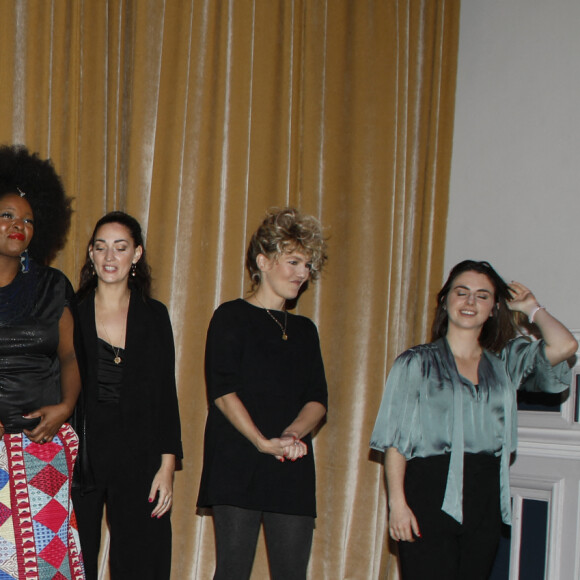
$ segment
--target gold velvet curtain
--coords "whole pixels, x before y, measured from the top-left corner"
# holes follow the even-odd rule
[[[433,294],[441,283],[451,149],[460,0],[0,0],[0,143],[22,143],[53,160],[75,202],[75,215],[68,245],[55,263],[76,283],[87,240],[95,220],[108,210],[123,209],[136,216],[145,228],[156,296],[168,304],[174,327],[185,458],[182,471],[175,478],[173,579],[211,579],[214,557],[212,518],[196,515],[195,505],[202,460],[202,445],[206,406],[203,366],[205,332],[213,310],[220,302],[243,295],[247,285],[243,264],[248,238],[270,206],[294,205],[319,217],[328,230],[331,259],[322,279],[302,297],[297,311],[313,318],[319,327],[330,392],[328,421],[315,440],[318,475],[318,517],[311,562],[311,579],[396,578],[395,561],[387,545],[384,483],[378,457],[369,454],[368,443],[388,367],[400,350],[427,337]],[[265,548],[260,540],[253,578],[268,578]]]

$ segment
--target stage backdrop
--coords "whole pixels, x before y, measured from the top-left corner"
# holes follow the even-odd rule
[[[217,304],[244,295],[248,285],[243,263],[248,238],[270,206],[294,205],[321,218],[329,237],[330,261],[324,276],[301,298],[297,311],[313,318],[319,327],[329,386],[329,419],[315,440],[318,474],[318,517],[310,569],[313,580],[395,578],[395,561],[387,545],[385,495],[380,458],[369,454],[368,443],[388,368],[399,351],[426,338],[436,289],[441,283],[453,121],[460,0],[0,0],[0,143],[21,143],[52,159],[74,201],[75,213],[68,244],[56,263],[76,285],[89,234],[97,218],[110,209],[123,209],[138,217],[145,229],[156,297],[168,303],[174,327],[185,458],[182,471],[176,474],[173,569],[174,579],[209,579],[213,573],[214,544],[212,518],[196,515],[196,497],[202,461],[202,440],[207,407],[203,374],[204,333]],[[265,550],[261,539],[253,578],[267,578]]]

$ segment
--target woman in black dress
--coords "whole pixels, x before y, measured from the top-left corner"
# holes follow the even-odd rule
[[[315,476],[311,434],[326,414],[327,388],[316,326],[306,317],[288,314],[286,302],[295,300],[308,281],[317,279],[327,258],[321,227],[316,219],[289,208],[270,212],[250,241],[246,262],[253,283],[249,298],[224,303],[214,313],[208,332],[206,350],[206,373],[209,407],[205,436],[204,464],[198,502],[198,507],[212,507],[216,537],[217,564],[214,580],[248,579],[252,568],[259,529],[263,522],[272,579],[305,579],[310,554],[315,515]]]
[[[103,509],[106,503],[110,537],[109,565],[112,580],[166,580],[170,577],[171,555],[171,526],[169,513],[173,499],[173,479],[176,459],[182,456],[179,417],[174,368],[174,348],[171,324],[166,307],[149,296],[151,279],[139,222],[123,212],[110,212],[98,221],[89,242],[77,295],[80,327],[77,348],[83,384],[83,390],[78,406],[81,455],[76,476],[78,488],[74,490],[74,501],[88,580],[96,579]]]
[[[63,274],[47,265],[64,245],[70,224],[71,208],[60,181],[51,163],[29,153],[25,147],[0,147],[0,521],[1,527],[0,578],[25,578],[83,580],[84,576],[70,499],[70,481],[78,447],[78,440],[72,428],[65,422],[72,414],[80,388],[80,379],[73,344],[72,286]]]

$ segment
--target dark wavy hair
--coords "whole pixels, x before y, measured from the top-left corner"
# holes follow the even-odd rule
[[[446,282],[437,295],[437,304],[435,316],[432,328],[432,336],[430,340],[434,341],[446,335],[448,327],[448,316],[446,308],[446,300],[456,278],[465,272],[471,271],[486,275],[494,288],[494,297],[495,305],[493,311],[494,315],[485,322],[479,337],[479,343],[483,348],[497,353],[501,351],[507,342],[516,336],[516,326],[513,313],[509,310],[507,303],[511,298],[508,286],[488,262],[484,261],[465,260],[453,267]]]
[[[121,211],[113,211],[106,214],[98,220],[92,234],[87,246],[85,263],[81,269],[80,275],[79,288],[77,292],[77,297],[81,300],[89,294],[92,290],[96,288],[98,281],[89,252],[90,248],[93,246],[99,229],[106,224],[116,223],[126,227],[134,243],[135,247],[142,246],[142,253],[141,257],[135,266],[135,276],[129,275],[128,283],[130,288],[138,291],[144,299],[150,297],[151,291],[151,270],[147,261],[145,248],[140,224],[135,218]]]
[[[296,208],[286,207],[288,208],[271,208],[260,226],[251,238],[246,257],[246,267],[251,277],[251,291],[255,290],[261,282],[261,272],[257,264],[257,255],[262,254],[270,258],[295,251],[308,255],[311,265],[310,280],[317,280],[324,265],[328,259],[326,242],[320,222],[314,216],[301,214]]]
[[[0,149],[0,198],[8,194],[22,194],[31,207],[34,219],[33,236],[28,248],[29,254],[38,264],[48,265],[65,245],[71,222],[72,208],[71,209],[72,198],[66,196],[62,182],[56,172],[50,159],[43,160],[35,153],[30,153],[24,145],[2,145]]]

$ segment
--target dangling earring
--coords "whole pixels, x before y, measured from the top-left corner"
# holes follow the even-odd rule
[[[29,266],[30,266],[28,249],[26,249],[21,253],[20,257],[21,265],[21,272],[25,274],[29,272]]]
[[[90,273],[92,276],[96,276],[96,272],[94,268],[94,264],[91,259],[89,269],[90,269]]]
[[[132,263],[131,270],[131,276],[134,277],[136,276],[136,263]]]

